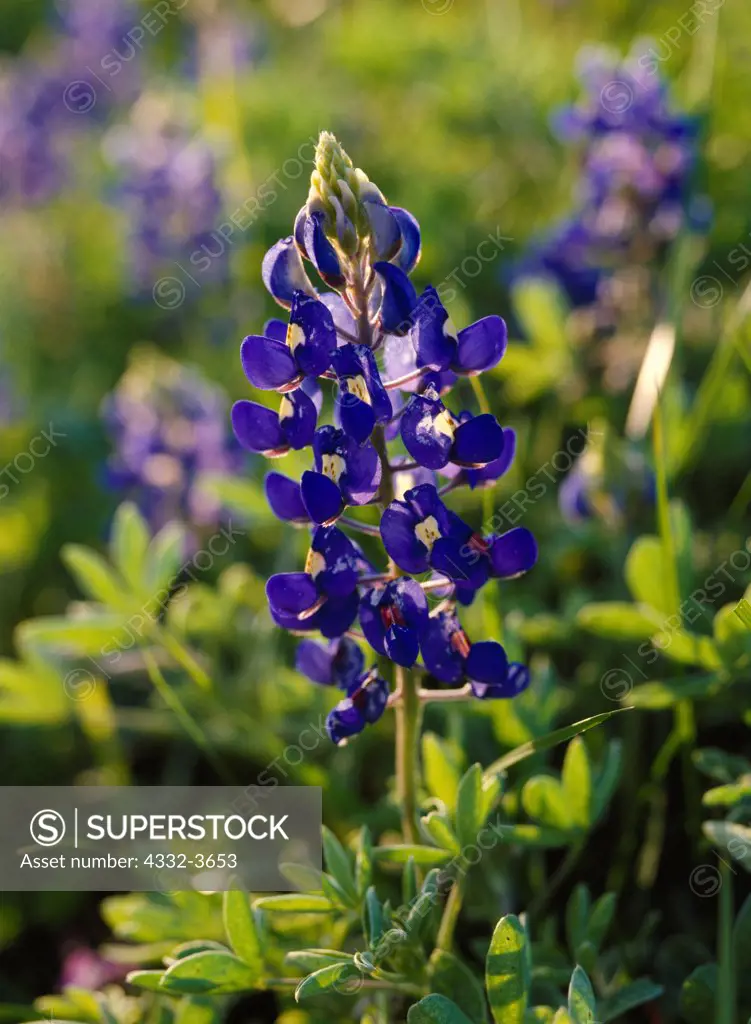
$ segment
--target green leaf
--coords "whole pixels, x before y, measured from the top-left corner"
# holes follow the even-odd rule
[[[467,1017],[456,1004],[441,994],[431,994],[410,1007],[407,1016],[407,1024],[473,1024],[472,1020]]]
[[[680,999],[680,1007],[682,1015],[689,1024],[706,1024],[714,1019],[718,973],[717,965],[713,963],[699,966],[692,973],[683,983]]]
[[[580,609],[575,618],[577,626],[598,636],[616,640],[648,640],[664,623],[664,618],[647,606],[614,601],[589,604]]]
[[[709,807],[715,806],[731,807],[743,801],[751,801],[751,775],[747,779],[734,783],[712,788],[704,794],[702,801],[703,805]]]
[[[323,967],[353,962],[353,955],[342,951],[323,949],[305,949],[307,950],[290,951],[285,956],[285,962],[308,973],[313,972]]]
[[[104,558],[89,548],[74,544],[65,544],[61,550],[61,558],[75,579],[79,587],[87,598],[116,610],[127,610],[129,605],[122,581],[118,579]]]
[[[454,854],[459,854],[461,847],[448,821],[440,812],[434,811],[420,819],[420,826],[433,842],[438,846]]]
[[[751,873],[751,828],[731,821],[708,821],[703,823],[702,828],[704,833],[715,845],[724,850],[747,870]]]
[[[441,739],[433,733],[427,732],[422,737],[422,758],[425,781],[428,791],[443,802],[451,813],[455,809],[461,772],[461,751],[448,741]]]
[[[490,779],[506,770],[510,767],[535,754],[549,750],[561,743],[600,725],[615,715],[630,709],[624,708],[599,714],[554,731],[542,737],[538,737],[523,744],[506,754],[491,764],[485,771],[485,778]]]
[[[561,1006],[552,1018],[552,1024],[576,1024],[576,1023],[565,1008]]]
[[[592,773],[587,748],[581,737],[575,737],[568,746],[564,759],[562,771],[562,783],[570,821],[573,826],[585,830],[592,824]]]
[[[255,908],[267,911],[286,913],[331,913],[336,909],[331,901],[324,896],[305,894],[290,893],[286,894],[257,898],[254,903]]]
[[[371,835],[367,826],[363,826],[359,834],[355,865],[355,886],[358,894],[362,896],[370,886],[372,881],[373,851]]]
[[[243,991],[258,988],[261,980],[261,971],[257,967],[252,967],[232,954],[214,951],[197,953],[177,961],[162,975],[161,988],[171,992],[191,993],[222,993]]]
[[[609,892],[599,897],[592,909],[586,929],[586,938],[598,952],[611,925],[617,904],[617,893]]]
[[[357,984],[354,980],[361,976],[361,970],[351,962],[334,964],[323,967],[306,977],[297,987],[295,991],[295,998],[297,1002],[326,992],[334,988],[340,992],[346,993],[348,989],[347,982],[353,982],[352,990],[357,991]]]
[[[594,789],[594,795],[593,820],[597,820],[606,808],[616,790],[621,775],[622,755],[622,745],[620,740],[615,739],[610,741],[606,749],[604,761],[598,773]]]
[[[575,958],[577,949],[588,937],[588,928],[590,917],[590,910],[591,900],[588,888],[585,884],[579,883],[575,888],[567,903],[565,916],[566,924],[566,933],[570,954]]]
[[[598,1011],[599,1017],[604,1024],[620,1021],[624,1015],[633,1009],[659,998],[663,992],[663,987],[643,977],[628,984],[609,997],[601,1001]]]
[[[667,617],[673,613],[669,595],[665,588],[665,582],[667,571],[662,543],[657,536],[645,535],[636,539],[628,553],[624,568],[625,581],[635,601],[655,609]]]
[[[358,895],[355,883],[352,861],[350,856],[336,837],[327,827],[323,825],[322,832],[323,847],[327,870],[333,877],[344,894],[348,905],[354,907],[358,905]]]
[[[427,846],[417,845],[387,845],[374,847],[374,857],[377,863],[405,864],[411,856],[414,860],[416,865],[427,867],[438,866],[446,862],[451,856],[448,851]]]
[[[577,965],[572,975],[568,991],[568,1011],[575,1024],[595,1024],[595,1013],[596,1009],[594,992],[590,981],[586,973],[581,966]]]
[[[551,1007],[539,1006],[525,1010],[524,1024],[552,1024],[555,1012]]]
[[[574,824],[566,802],[566,795],[560,781],[550,776],[538,775],[532,777],[524,784],[521,794],[521,801],[524,809],[529,816],[544,824],[563,831],[569,831]]]
[[[504,842],[527,847],[543,849],[560,847],[569,845],[571,841],[571,832],[528,824],[505,825],[495,826],[498,833]]]
[[[110,556],[116,568],[134,592],[143,591],[146,557],[150,537],[147,525],[137,508],[132,502],[124,502],[119,506],[114,515],[110,545]]]
[[[62,654],[102,655],[103,648],[110,646],[113,650],[119,645],[132,644],[131,632],[125,632],[125,618],[121,615],[103,613],[74,619],[52,616],[26,620],[17,627],[18,642],[22,649],[49,651]]]
[[[227,890],[224,895],[223,910],[223,921],[228,940],[235,954],[248,964],[263,970],[264,961],[261,943],[247,892],[243,889]]]
[[[135,970],[128,973],[125,980],[130,984],[149,991],[161,991],[160,981],[164,973],[162,970]]]
[[[501,919],[495,927],[486,961],[486,987],[495,1024],[522,1024],[527,1004],[527,994],[529,979],[525,949],[526,937],[523,927],[515,915],[507,915]]]
[[[751,773],[751,761],[739,755],[730,754],[718,748],[707,747],[694,751],[692,755],[692,760],[699,771],[711,778],[721,783],[731,783],[737,780],[740,776]]]
[[[456,809],[456,828],[458,840],[461,847],[469,846],[475,843],[479,832],[484,824],[486,815],[485,808],[486,803],[483,792],[483,775],[481,766],[475,762],[463,776],[458,786]]]
[[[677,629],[657,632],[653,639],[653,644],[664,656],[673,661],[683,664],[694,665],[706,669],[715,669],[722,666],[722,660],[714,642],[710,637],[690,633],[684,630]]]
[[[436,949],[431,956],[428,966],[428,975],[431,991],[445,996],[453,1000],[462,1011],[476,1024],[485,1024],[487,1019],[484,988],[475,975],[464,963],[451,953],[445,950]]]
[[[365,894],[363,911],[364,921],[364,931],[368,944],[372,948],[377,944],[383,934],[384,926],[383,910],[374,887],[370,886]]]
[[[185,563],[186,531],[184,526],[176,522],[171,522],[166,524],[152,540],[147,553],[147,564],[146,587],[149,593],[155,595],[162,590],[169,589],[175,582],[180,570]]]

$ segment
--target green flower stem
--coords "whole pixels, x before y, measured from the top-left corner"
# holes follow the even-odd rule
[[[451,951],[454,930],[461,910],[464,893],[464,878],[457,878],[453,884],[444,908],[436,940],[436,949]]]
[[[400,666],[395,666],[396,692],[400,698],[395,705],[396,727],[396,789],[402,817],[402,824],[405,842],[412,843],[419,843],[419,832],[417,826],[417,795],[419,771],[418,747],[420,734],[421,712],[417,681],[413,673],[406,671]]]

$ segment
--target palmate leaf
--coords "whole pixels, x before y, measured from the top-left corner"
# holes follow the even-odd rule
[[[672,611],[669,595],[665,588],[665,582],[667,570],[663,546],[658,536],[646,535],[636,539],[629,550],[624,567],[624,574],[627,585],[635,601],[656,610],[664,616],[669,616]]]
[[[566,832],[572,828],[573,820],[567,802],[566,793],[559,780],[551,776],[537,775],[526,781],[521,792],[521,803],[528,816],[553,828]]]
[[[254,907],[262,910],[283,913],[327,914],[335,912],[336,907],[327,897],[312,894],[294,893],[285,894],[259,898],[255,900]]]
[[[486,987],[495,1024],[523,1024],[528,999],[529,975],[528,961],[526,953],[526,933],[518,918],[513,915],[507,915],[500,920],[495,928],[486,960]]]
[[[593,789],[592,784],[592,772],[586,745],[578,735],[569,744],[565,755],[562,770],[562,783],[570,820],[573,827],[584,830],[592,824]]]
[[[708,821],[703,823],[702,828],[705,835],[720,849],[727,852],[736,862],[741,864],[747,871],[751,873],[751,828],[732,821]]]
[[[486,820],[489,812],[500,791],[500,782],[497,778],[485,779],[480,764],[473,764],[463,776],[458,787],[455,818],[456,822],[456,832],[460,846],[468,846],[474,843]]]
[[[353,991],[357,990],[358,980],[362,974],[360,968],[352,962],[326,965],[302,980],[295,991],[295,998],[297,1002],[318,995],[323,994],[333,989],[341,993],[346,993],[348,989],[348,982],[352,984]]]
[[[88,599],[99,603],[117,611],[130,611],[136,602],[132,594],[128,594],[123,581],[101,556],[93,550],[84,546],[75,544],[66,544],[61,550],[61,557],[66,566],[75,579],[80,589]]]
[[[358,896],[351,857],[336,837],[327,827],[323,825],[322,830],[323,849],[327,869],[336,882],[345,898],[345,902],[351,906],[358,906]]]

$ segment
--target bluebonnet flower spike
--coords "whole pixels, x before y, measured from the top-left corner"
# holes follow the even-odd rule
[[[242,343],[241,357],[246,376],[255,387],[281,393],[280,407],[241,399],[231,413],[235,432],[245,447],[275,458],[293,449],[312,448],[312,466],[297,479],[271,471],[264,484],[271,511],[281,520],[312,531],[311,546],[304,570],[273,574],[266,587],[273,622],[295,633],[320,633],[327,643],[305,638],[297,649],[296,668],[315,683],[340,689],[344,694],[327,718],[328,736],[339,745],[381,718],[390,702],[389,682],[366,659],[366,649],[402,668],[428,671],[439,685],[465,684],[459,697],[512,697],[526,686],[530,677],[523,665],[509,663],[502,645],[488,638],[471,644],[455,613],[492,577],[511,578],[531,568],[538,554],[533,536],[522,526],[500,536],[481,536],[447,506],[436,488],[436,471],[448,479],[444,493],[462,486],[489,486],[508,470],[514,456],[515,434],[489,414],[451,413],[442,401],[459,378],[491,370],[503,355],[507,335],[502,318],[489,315],[457,333],[434,288],[428,287],[419,300],[410,276],[420,256],[420,227],[410,212],[390,205],[377,187],[355,166],[333,136],[323,133],[317,147],[309,194],[295,221],[293,234],[273,247],[264,261],[264,280],[277,300],[290,309],[289,325],[275,319]],[[344,531],[356,530],[381,538],[385,551],[376,568]],[[322,407],[318,383],[335,382],[334,423],[318,422]],[[328,289],[316,294],[302,267],[305,260]],[[372,515],[344,516],[347,507],[378,506],[380,523]],[[423,582],[403,574],[434,573]],[[441,601],[431,613],[427,593]],[[400,437],[409,455],[398,450]]]

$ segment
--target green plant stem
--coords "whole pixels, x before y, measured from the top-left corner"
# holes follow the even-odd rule
[[[721,886],[719,896],[718,939],[718,950],[719,972],[717,992],[716,1015],[717,1024],[736,1024],[736,993],[735,970],[733,951],[733,932],[734,920],[732,870],[727,862],[720,858]]]
[[[528,914],[530,918],[540,918],[544,909],[562,884],[568,877],[575,867],[585,847],[585,841],[579,841],[570,847],[564,859],[551,878],[548,885],[528,907]]]
[[[464,884],[462,878],[457,878],[453,884],[444,908],[436,940],[436,948],[447,951],[451,951],[454,930],[461,910],[464,894]]]
[[[184,705],[175,691],[166,680],[153,656],[147,649],[142,652],[149,677],[154,687],[166,704],[173,712],[187,734],[196,744],[203,753],[218,775],[227,786],[237,784],[226,766],[218,756],[201,728]]]
[[[400,697],[395,706],[396,726],[396,789],[402,817],[402,825],[405,842],[412,843],[419,843],[419,832],[417,826],[417,796],[419,769],[418,747],[420,730],[421,706],[418,695],[417,681],[413,674],[400,666],[395,666],[396,690]]]

